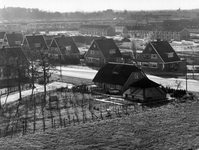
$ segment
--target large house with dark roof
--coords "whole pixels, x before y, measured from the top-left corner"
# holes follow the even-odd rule
[[[4,37],[5,41],[5,45],[3,46],[8,47],[18,47],[22,45],[23,37],[22,33],[18,33],[12,32],[14,33],[6,33],[5,35],[5,39]]]
[[[167,72],[169,73],[169,72],[173,73],[174,72],[181,72],[185,67],[181,60],[177,54],[168,42],[166,41],[156,40],[158,41],[149,42],[148,44],[141,54],[138,56],[137,61],[138,63],[144,71],[151,72],[156,72],[159,74]]]
[[[42,51],[46,53],[47,53],[48,49],[48,47],[43,35],[38,35],[35,34],[31,35],[26,35],[23,39],[22,46],[23,50],[25,53],[25,55],[29,58],[31,58],[33,53],[30,51]],[[37,59],[39,58],[35,58],[33,59]]]
[[[34,35],[26,35],[23,40],[23,46],[28,47],[34,47],[34,48],[47,50],[48,48],[48,47],[43,35],[38,35],[32,34]]]
[[[82,34],[92,35],[107,36],[115,36],[115,28],[113,26],[109,25],[98,25],[88,24],[84,24],[86,25],[81,25],[79,28],[79,33]]]
[[[59,62],[70,64],[78,64],[80,61],[80,53],[78,48],[73,38],[71,37],[62,36],[60,37],[55,37],[52,41],[49,47],[49,49],[48,54],[52,61],[53,60]]]
[[[4,48],[0,49],[0,54],[1,52],[0,59],[0,89],[2,88],[6,88],[16,86],[18,85],[18,70],[20,70],[20,81],[23,82],[27,82],[28,70],[29,61],[28,60],[21,48],[22,47],[13,47],[11,48]],[[18,67],[17,65],[18,63]]]
[[[97,39],[93,41],[89,49],[85,55],[85,60],[86,64],[90,65],[101,66],[107,64],[109,62],[122,62],[122,55],[120,51],[115,42],[111,39],[101,38],[103,39]]]
[[[111,89],[116,89],[122,92],[126,91],[129,87],[129,85],[143,78],[147,78],[147,77],[143,71],[137,67],[131,64],[115,63],[109,63],[104,66],[100,68],[100,69],[92,81],[99,87],[100,87],[107,91]]]
[[[0,47],[3,47],[4,45],[3,46],[4,42],[5,32],[0,32]]]

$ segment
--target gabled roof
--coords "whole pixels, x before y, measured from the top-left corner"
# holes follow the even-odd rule
[[[45,49],[48,49],[46,42],[43,35],[27,35],[26,34],[25,39],[27,39],[28,44],[31,48],[31,46],[36,44],[40,44],[40,48],[41,47]]]
[[[7,62],[9,65],[9,59],[12,58],[16,58],[24,62],[27,62],[28,63],[27,57],[25,55],[21,48],[22,47],[14,47],[10,48],[4,48],[0,49],[0,55],[1,53],[0,57],[1,61],[0,62],[0,66],[4,66]]]
[[[105,58],[118,57],[122,57],[122,55],[119,49],[115,43],[113,39],[109,39],[103,38],[102,39],[98,39],[94,40],[93,44],[94,43],[96,43],[98,47],[101,51]],[[116,53],[110,54],[110,50],[113,50],[114,48],[115,52]]]
[[[91,24],[93,25],[82,25],[78,28],[98,28],[107,29],[112,25],[95,25]]]
[[[66,49],[66,47],[71,46],[70,54],[71,53],[79,53],[79,50],[77,46],[72,37],[60,36],[62,37],[57,37],[53,39],[57,42],[56,43],[61,51],[62,53],[66,53],[64,52]]]
[[[147,78],[143,78],[129,85],[131,87],[146,88],[158,87],[161,85]]]
[[[4,39],[5,33],[6,32],[0,32],[0,39]]]
[[[109,63],[107,64],[101,68],[100,69],[96,75],[93,80],[93,82],[107,83],[110,84],[119,85],[123,86],[129,78],[133,71],[134,72],[141,72],[145,73],[142,70],[137,67],[133,65],[127,64],[129,65],[125,64]]]
[[[10,47],[21,46],[23,40],[23,36],[22,33],[13,33],[15,32],[8,34],[7,32],[6,35],[8,44]]]
[[[154,49],[165,63],[170,62],[176,62],[181,61],[179,57],[172,47],[171,46],[167,41],[161,41],[157,40],[159,41],[154,41],[149,43]],[[168,54],[170,54],[173,53],[173,57],[168,57]]]

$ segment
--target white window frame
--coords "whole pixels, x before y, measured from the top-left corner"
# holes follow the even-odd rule
[[[157,54],[151,54],[151,59],[157,59]]]
[[[149,68],[149,63],[147,62],[142,62],[142,67]]]
[[[158,68],[158,64],[154,62],[150,62],[150,68]]]

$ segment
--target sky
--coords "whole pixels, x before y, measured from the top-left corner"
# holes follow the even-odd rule
[[[121,11],[125,10],[130,11],[151,10],[176,10],[180,8],[181,10],[188,9],[194,9],[199,8],[199,0],[0,0],[0,8],[7,7],[14,7],[33,8],[37,8],[44,11],[48,11],[55,12],[55,11],[62,12],[73,12],[78,11],[87,12],[100,11],[110,9]]]

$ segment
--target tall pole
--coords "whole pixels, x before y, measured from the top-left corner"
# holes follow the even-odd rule
[[[185,62],[186,64],[186,93],[187,93],[187,55],[185,60],[186,60]]]
[[[194,63],[195,60],[194,59],[195,55],[194,57],[195,53],[194,55],[194,49],[192,47],[193,53],[192,59],[193,71],[193,80],[194,78],[194,73],[195,69],[194,65],[195,61]]]

